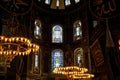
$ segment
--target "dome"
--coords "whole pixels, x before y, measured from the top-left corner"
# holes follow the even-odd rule
[[[60,10],[58,11],[63,10],[64,11],[65,10],[69,10],[73,9],[71,10],[77,9],[81,4],[82,6],[82,2],[84,1],[80,0],[36,0],[35,2],[35,6],[36,5],[41,8],[49,10]]]

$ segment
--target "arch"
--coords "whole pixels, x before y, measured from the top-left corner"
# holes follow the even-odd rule
[[[73,27],[73,39],[74,41],[78,40],[82,38],[82,22],[79,20],[78,20],[74,22]]]
[[[60,25],[56,25],[52,27],[52,43],[62,43],[63,41],[63,34],[62,36],[63,32],[62,27]]]
[[[80,2],[80,0],[75,0],[75,4],[76,3]]]
[[[47,4],[50,4],[51,0],[45,0],[46,5]]]
[[[34,63],[33,68],[33,73],[38,74],[40,73],[40,55],[41,51],[39,49],[39,51],[34,53],[33,58],[33,62],[34,60],[33,65]]]
[[[66,6],[71,4],[70,0],[65,0],[65,4]]]
[[[84,63],[83,50],[82,48],[78,48],[74,50],[74,64],[77,66],[82,67]]]
[[[63,65],[63,51],[59,49],[56,49],[52,51],[51,58],[51,63],[52,67],[51,65],[52,69],[52,70],[56,67],[62,67]]]
[[[34,37],[37,39],[41,39],[42,30],[40,29],[42,29],[41,26],[41,21],[39,19],[35,19],[34,26],[35,24],[34,31]]]

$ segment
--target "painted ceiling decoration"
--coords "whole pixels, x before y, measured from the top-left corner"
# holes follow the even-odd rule
[[[82,2],[82,0],[0,0],[0,7],[9,13],[20,15],[23,15],[29,12],[31,9],[33,5],[34,4],[35,4],[40,7],[43,8],[49,7],[47,8],[51,9],[55,9],[64,10],[69,7],[72,6],[73,8],[73,5],[76,5]],[[103,18],[110,18],[115,16],[116,14],[116,17],[119,13],[120,15],[119,11],[120,7],[119,2],[120,4],[120,0],[89,0],[89,8],[92,14],[96,16],[96,17]]]
[[[106,18],[110,18],[116,16],[120,14],[119,11],[120,7],[119,2],[120,4],[120,0],[89,0],[89,7],[92,14],[97,17],[105,19]]]
[[[33,5],[36,5],[41,8],[46,9],[46,7],[49,9],[64,10],[69,7],[72,6],[73,9],[73,5],[75,5],[83,1],[79,0],[0,0],[0,7],[7,12],[11,14],[19,15],[23,15],[29,12],[33,7]]]
[[[0,7],[6,11],[11,14],[19,15],[23,15],[29,12],[31,9],[33,5],[33,0],[0,0]]]

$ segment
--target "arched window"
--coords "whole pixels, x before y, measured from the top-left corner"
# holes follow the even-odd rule
[[[38,67],[39,63],[39,55],[37,54],[35,54],[35,65],[33,66]]]
[[[33,68],[33,72],[37,74],[40,73],[40,64],[39,66],[40,62],[40,51],[36,52],[35,51],[33,58],[33,62],[34,60],[33,64],[34,64]]]
[[[53,25],[52,32],[52,42],[55,43],[62,43],[63,42],[62,31],[62,27],[59,25],[55,25],[54,27]]]
[[[82,37],[82,24],[80,20],[78,20],[74,22],[73,27],[73,37],[74,41],[77,40],[81,39]]]
[[[75,4],[76,3],[80,2],[80,0],[75,0]]]
[[[35,26],[34,31],[34,37],[37,39],[41,39],[42,30],[41,29],[41,21],[38,19],[36,19],[34,23]]]
[[[52,51],[51,59],[52,63],[52,70],[56,67],[62,67],[63,65],[63,51],[59,49],[56,49]]]
[[[76,66],[82,67],[84,63],[83,53],[83,49],[82,48],[78,48],[74,50],[74,62]]]
[[[46,5],[47,4],[50,4],[51,0],[45,0]]]
[[[58,3],[60,3],[59,0],[56,0],[56,5],[58,8],[60,4]]]
[[[93,27],[95,28],[98,24],[97,20],[93,20]]]
[[[71,5],[70,0],[65,0],[65,5],[70,5],[70,3]]]

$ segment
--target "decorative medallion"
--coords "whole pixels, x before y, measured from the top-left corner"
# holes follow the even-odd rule
[[[102,51],[99,49],[95,51],[94,56],[94,61],[96,66],[98,66],[102,65],[104,61]]]
[[[94,16],[95,14],[96,17],[103,18],[108,18],[113,17],[119,14],[120,4],[119,6],[120,0],[89,0],[89,6],[90,10]]]
[[[33,0],[0,0],[0,7],[6,11],[12,14],[21,15],[28,13],[32,7],[33,3]]]

